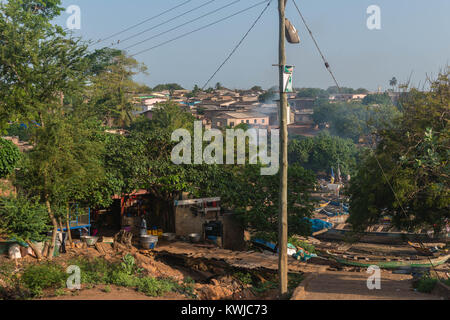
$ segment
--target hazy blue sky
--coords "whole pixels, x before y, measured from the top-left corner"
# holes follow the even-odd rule
[[[386,88],[391,77],[396,76],[399,81],[404,81],[412,75],[413,84],[418,85],[424,80],[427,74],[435,74],[450,61],[450,0],[296,0],[342,86],[364,87],[374,91],[379,86]],[[140,76],[136,80],[151,86],[161,83],[176,82],[190,89],[195,84],[202,86],[241,38],[262,10],[262,5],[240,15],[151,51],[138,55],[136,59],[146,64],[150,75]],[[271,66],[277,62],[277,37],[278,31],[277,16],[277,1],[273,0],[271,6],[244,43],[211,83],[213,86],[217,81],[230,88],[247,88],[254,85],[260,85],[267,88],[277,83],[277,69]],[[177,5],[187,0],[63,0],[63,6],[78,5],[81,9],[81,29],[73,33],[87,39],[97,40],[104,38]],[[293,5],[289,0],[287,8],[287,16],[300,31],[301,44],[287,46],[288,63],[296,66],[294,78],[295,87],[329,87],[333,83]],[[256,0],[242,0],[234,5],[196,22],[130,49],[130,55],[138,52],[224,17],[260,1]],[[234,0],[217,0],[209,5],[115,47],[122,48],[171,28],[229,3]],[[209,1],[207,0],[192,0],[189,4],[118,36],[104,44],[123,39]],[[381,7],[381,30],[369,30],[366,25],[368,6],[373,4]],[[56,22],[65,26],[68,14],[64,13]]]

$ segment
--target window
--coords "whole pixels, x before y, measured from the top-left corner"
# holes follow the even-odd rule
[[[233,127],[234,127],[234,122],[230,122],[230,126]]]
[[[257,119],[254,119],[254,123],[256,124],[257,123]]]
[[[244,123],[244,120],[241,120],[241,123]]]
[[[262,123],[265,123],[265,119],[262,119]]]
[[[246,120],[246,123],[249,124],[251,122],[248,120]]]

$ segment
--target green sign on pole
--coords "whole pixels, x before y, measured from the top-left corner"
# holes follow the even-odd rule
[[[289,93],[293,92],[293,78],[292,80],[293,75],[293,71],[294,67],[293,66],[285,65],[283,67],[283,73],[284,87],[283,85],[284,92]]]

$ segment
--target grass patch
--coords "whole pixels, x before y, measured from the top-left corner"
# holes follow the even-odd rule
[[[155,297],[162,296],[167,293],[173,291],[176,287],[175,283],[170,279],[159,279],[148,277],[140,278],[137,282],[137,290],[149,296]]]
[[[172,279],[162,279],[146,276],[141,268],[138,268],[132,255],[126,255],[120,262],[112,263],[102,258],[88,259],[77,258],[70,260],[68,264],[78,266],[80,269],[81,282],[84,288],[92,288],[96,285],[105,285],[102,291],[108,293],[111,291],[111,285],[134,288],[138,291],[153,297],[161,296],[171,291],[185,294],[191,297],[196,297],[193,292],[195,282],[191,279],[187,279],[183,284],[179,284]],[[68,294],[65,290],[66,282],[70,275],[66,273],[64,268],[56,262],[48,262],[29,266],[19,275],[14,273],[15,268],[13,264],[4,264],[0,265],[0,278],[8,287],[0,287],[0,299],[24,299],[42,297],[45,289],[54,289],[53,293],[57,296]],[[78,291],[73,291],[72,295],[78,294]]]
[[[413,287],[418,291],[424,293],[431,293],[435,287],[439,279],[435,278],[434,278],[429,275],[425,275],[421,277],[421,278],[414,282]],[[444,279],[446,280],[441,280],[445,285],[450,286],[450,279]]]
[[[45,263],[37,265],[31,265],[26,268],[21,276],[20,281],[27,289],[29,289],[32,297],[41,296],[44,289],[59,289],[64,287],[67,275],[61,266],[55,264],[49,263]]]

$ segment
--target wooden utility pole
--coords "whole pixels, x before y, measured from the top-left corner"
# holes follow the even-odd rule
[[[288,137],[287,126],[287,95],[285,91],[283,78],[284,68],[286,63],[285,46],[285,0],[278,0],[279,4],[279,74],[280,108],[279,116],[280,134],[280,183],[279,206],[279,215],[278,219],[279,223],[278,238],[279,262],[279,280],[280,296],[282,297],[287,294],[288,278],[287,253],[287,231],[288,227],[287,218],[287,177],[288,173],[287,150]]]

